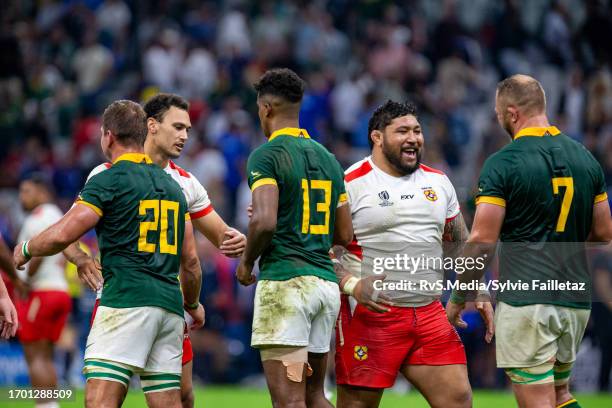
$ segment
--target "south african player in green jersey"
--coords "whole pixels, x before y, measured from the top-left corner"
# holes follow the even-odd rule
[[[256,281],[252,271],[255,260],[259,257],[260,276],[256,291],[251,345],[260,350],[264,371],[274,407],[301,406],[332,406],[324,397],[323,385],[331,336],[340,306],[340,296],[336,276],[328,253],[333,244],[347,245],[352,238],[353,231],[344,188],[343,171],[336,159],[322,145],[311,139],[307,131],[299,128],[299,111],[305,84],[295,73],[287,69],[267,71],[255,85],[260,122],[268,141],[252,153],[247,163],[248,181],[252,191],[252,216],[250,221],[246,248],[236,273],[241,284],[250,285]]]
[[[195,244],[190,223],[184,223],[188,216],[187,204],[179,185],[143,152],[143,145],[147,132],[145,111],[132,101],[116,101],[104,111],[101,141],[103,153],[113,164],[110,169],[94,176],[87,182],[71,210],[58,222],[29,241],[23,243],[14,253],[16,265],[23,265],[33,256],[45,256],[60,252],[95,225],[100,249],[104,289],[88,339],[85,354],[86,406],[120,406],[125,396],[131,376],[135,373],[139,374],[149,406],[180,407],[180,381],[183,332],[183,301],[191,303],[198,302],[200,281],[181,287],[178,277],[180,262]],[[201,271],[186,271],[180,272],[196,275]],[[195,316],[194,320],[203,321],[203,316]]]
[[[510,134],[513,141],[487,160],[481,172],[476,200],[477,208],[472,230],[464,255],[475,258],[491,251],[499,239],[500,281],[512,283],[527,283],[527,290],[500,291],[495,316],[497,365],[505,370],[510,379],[519,407],[576,408],[580,406],[569,391],[570,374],[590,313],[590,279],[584,245],[586,241],[609,242],[612,238],[612,223],[603,172],[599,164],[583,146],[565,135],[547,120],[544,90],[538,81],[526,75],[515,75],[500,82],[497,88],[495,108],[500,125]],[[459,316],[464,304],[466,291],[456,290],[447,306],[447,314],[452,323],[464,325]],[[532,282],[556,281],[575,283],[575,290],[542,290]],[[464,283],[480,278],[484,269],[461,275],[458,279]]]

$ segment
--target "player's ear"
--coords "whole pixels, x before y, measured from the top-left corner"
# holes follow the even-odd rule
[[[507,112],[510,118],[511,123],[515,124],[518,121],[519,117],[519,111],[515,106],[511,105],[510,104],[507,108]]]
[[[154,118],[151,117],[147,118],[147,128],[149,133],[153,134],[157,133],[157,132],[159,128],[159,122]]]
[[[263,101],[262,104],[264,112],[264,116],[267,117],[273,116],[272,115],[272,109],[273,111],[272,104],[268,101]]]
[[[373,143],[373,145],[377,146],[381,146],[382,145],[383,133],[379,130],[373,130],[370,135],[370,137]]]

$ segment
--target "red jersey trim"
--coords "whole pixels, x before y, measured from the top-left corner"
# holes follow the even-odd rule
[[[210,205],[201,210],[198,211],[194,213],[190,213],[190,216],[192,220],[195,219],[200,218],[208,214],[213,211],[214,208],[213,207],[211,203]]]
[[[357,240],[355,236],[354,235],[352,242],[346,247],[348,251],[349,251],[356,256],[361,260],[363,260],[363,250],[361,246],[359,245]]]
[[[108,162],[106,162],[105,164],[104,162],[104,167],[105,165],[106,169],[110,169],[112,167],[112,163]]]
[[[345,182],[350,182],[369,173],[371,170],[372,172],[372,167],[368,160],[366,160],[361,166],[345,175]]]
[[[169,164],[171,168],[177,170],[180,176],[187,178],[191,178],[190,177],[189,173],[177,165],[171,160],[170,159]]]
[[[441,171],[425,165],[424,164],[420,164],[420,167],[423,171],[428,172],[444,175],[445,175],[445,173]]]
[[[446,223],[448,223],[455,219],[461,212],[459,211],[457,214],[449,218],[446,218]]]

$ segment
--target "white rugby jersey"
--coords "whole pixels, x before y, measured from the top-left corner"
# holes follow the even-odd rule
[[[442,237],[445,224],[460,214],[460,208],[454,188],[446,175],[442,172],[422,164],[410,175],[399,177],[389,175],[375,165],[370,156],[351,166],[345,173],[345,184],[351,211],[354,233],[354,240],[348,247],[350,252],[342,258],[342,262],[355,276],[360,276],[364,250],[383,254],[388,250],[387,256],[391,256],[393,243],[413,243],[421,245],[429,253],[442,253]],[[424,299],[422,291],[415,296],[402,296],[399,303],[407,305],[426,304],[442,293],[438,291],[427,291],[427,295]],[[424,279],[430,281],[441,279],[441,275],[431,270],[420,269],[417,274],[408,278],[417,280]]]
[[[187,202],[190,218],[195,219],[203,217],[213,211],[213,208],[206,190],[202,185],[191,173],[186,171],[170,160],[164,171],[172,177],[180,186]],[[112,163],[103,163],[94,168],[87,177],[87,181],[92,177],[111,167]]]
[[[68,287],[65,275],[65,260],[61,253],[51,256],[43,257],[40,266],[35,274],[29,281],[33,290],[58,290],[67,291]],[[27,216],[18,237],[18,242],[31,239],[61,219],[63,215],[62,211],[54,204],[50,203],[46,203],[38,206]],[[20,279],[25,280],[28,278],[28,272],[30,264],[26,264],[24,270],[16,270]]]
[[[170,160],[164,171],[172,177],[180,186],[187,202],[189,214],[191,219],[195,219],[200,218],[212,212],[213,208],[206,190],[197,179],[191,173],[186,171]],[[94,168],[87,177],[87,181],[92,177],[110,168],[112,164],[107,162],[99,165]],[[102,290],[98,290],[97,295],[98,300],[101,296]]]

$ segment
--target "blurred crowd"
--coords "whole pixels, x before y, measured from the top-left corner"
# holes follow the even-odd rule
[[[375,107],[387,99],[416,101],[426,140],[424,162],[447,173],[455,185],[469,226],[471,220],[473,188],[484,159],[510,140],[495,122],[494,92],[497,81],[514,73],[529,73],[541,81],[546,91],[550,121],[564,132],[585,144],[601,163],[612,187],[612,49],[608,35],[612,22],[611,0],[418,0],[210,1],[188,0],[13,0],[3,3],[0,18],[0,168],[0,232],[11,242],[17,235],[23,215],[15,200],[19,180],[33,171],[44,171],[53,182],[59,205],[65,210],[70,206],[90,170],[104,160],[99,149],[100,115],[105,106],[117,98],[143,101],[160,91],[177,93],[190,100],[191,133],[188,145],[178,163],[193,173],[206,188],[217,211],[231,224],[245,230],[250,193],[245,181],[245,163],[250,151],[265,141],[258,124],[252,83],[268,68],[282,66],[295,70],[308,84],[300,116],[301,126],[333,152],[345,167],[368,154],[367,122]],[[198,246],[205,271],[203,297],[208,316],[206,334],[193,338],[196,351],[195,375],[206,381],[237,381],[259,370],[256,356],[249,348],[251,300],[237,288],[233,275],[235,264],[202,239]],[[475,367],[472,378],[477,385],[494,386],[504,379],[491,373],[492,354],[473,333],[463,333]]]

